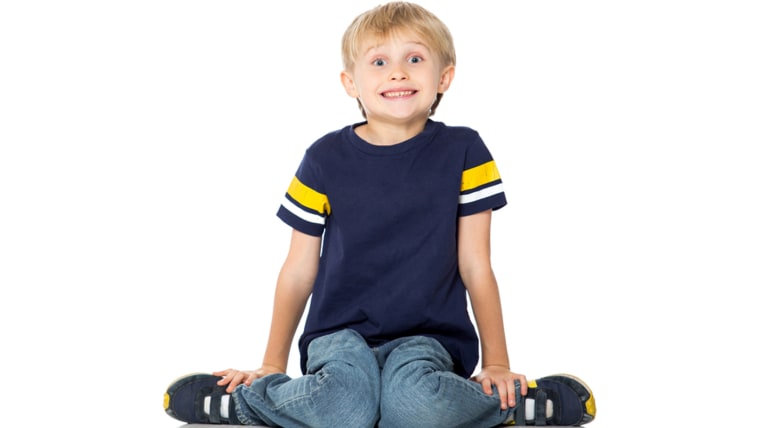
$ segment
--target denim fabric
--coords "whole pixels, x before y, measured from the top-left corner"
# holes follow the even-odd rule
[[[431,338],[418,336],[397,339],[376,348],[370,348],[359,334],[352,330],[344,330],[314,339],[308,348],[307,374],[293,379],[283,374],[270,375],[257,380],[249,387],[240,384],[232,394],[236,405],[236,413],[242,424],[250,425],[260,424],[272,426],[324,428],[345,427],[359,428],[458,427],[493,427],[502,423],[510,413],[501,410],[498,394],[487,396],[480,385],[452,373],[453,363],[448,353],[439,342]]]
[[[453,373],[453,361],[443,346],[437,340],[427,337],[417,336],[398,339],[379,347],[376,351],[381,372],[381,418],[379,424],[379,428],[437,427],[455,428],[460,427],[472,428],[483,427],[493,427],[503,423],[513,409],[501,411],[499,395],[494,388],[494,395],[490,396],[484,393],[481,385]]]

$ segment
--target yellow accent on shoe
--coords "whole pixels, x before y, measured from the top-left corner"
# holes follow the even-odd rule
[[[593,417],[595,417],[596,413],[595,399],[594,398],[593,393],[590,392],[590,397],[586,402],[585,404],[586,412]]]
[[[538,388],[536,380],[529,380],[528,383],[528,387],[531,388]]]
[[[164,410],[166,410],[169,408],[170,398],[169,394],[167,393],[165,393],[164,396]]]

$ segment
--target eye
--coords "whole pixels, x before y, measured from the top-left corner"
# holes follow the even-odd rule
[[[382,66],[386,64],[386,61],[382,59],[376,59],[372,61],[372,65],[378,66]]]
[[[408,62],[414,64],[419,63],[423,61],[423,58],[419,56],[413,56],[408,59]]]

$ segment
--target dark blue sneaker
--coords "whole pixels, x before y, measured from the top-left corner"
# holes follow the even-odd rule
[[[167,414],[178,420],[191,424],[230,424],[235,425],[240,424],[236,416],[233,399],[230,395],[228,399],[227,417],[222,417],[222,397],[230,394],[226,392],[226,386],[218,386],[217,382],[223,378],[209,374],[196,373],[182,377],[173,382],[168,388],[164,396],[164,408]]]
[[[546,425],[563,426],[579,426],[590,422],[595,418],[596,412],[595,400],[591,390],[585,383],[576,377],[565,374],[556,374],[527,382],[529,387],[527,396],[524,396],[516,411],[514,425],[531,425],[542,426]],[[526,400],[532,400],[533,413],[525,408],[532,402]]]

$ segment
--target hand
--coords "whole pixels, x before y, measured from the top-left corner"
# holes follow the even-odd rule
[[[509,407],[516,407],[516,401],[515,381],[519,381],[521,386],[519,393],[523,396],[527,395],[528,391],[527,379],[524,375],[511,372],[508,368],[501,366],[487,366],[482,368],[481,372],[470,379],[481,384],[484,392],[488,395],[493,395],[493,387],[495,386],[498,391],[501,402],[501,409],[505,410]]]
[[[260,368],[252,371],[244,371],[233,369],[228,369],[211,373],[215,376],[222,376],[223,378],[217,384],[221,386],[227,385],[226,391],[231,394],[237,386],[241,384],[248,386],[255,380],[270,374],[279,373],[285,373],[285,370],[279,368],[274,366],[264,365]]]

